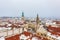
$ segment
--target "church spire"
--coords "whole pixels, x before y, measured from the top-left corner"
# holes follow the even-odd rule
[[[36,24],[39,24],[39,18],[38,13],[36,19]]]
[[[21,20],[24,20],[24,12],[22,12],[22,15]]]
[[[24,12],[22,12],[22,17],[24,17]]]
[[[35,30],[36,32],[39,26],[39,20],[40,22],[39,17],[39,15],[37,13],[36,22]]]

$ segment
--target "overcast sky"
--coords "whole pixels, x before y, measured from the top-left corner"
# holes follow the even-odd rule
[[[0,0],[0,17],[6,16],[10,16],[14,17],[18,16],[21,17],[21,15],[22,11],[23,11],[26,17],[36,17],[37,13],[38,13],[40,17],[51,17],[60,18],[60,0]]]

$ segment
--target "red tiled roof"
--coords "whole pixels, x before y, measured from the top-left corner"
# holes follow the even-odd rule
[[[24,34],[26,36],[30,36],[31,33],[32,36],[32,33],[24,31],[22,34]]]
[[[19,35],[20,37],[23,33],[25,36],[28,36],[33,33],[27,32],[26,31],[21,34],[10,37],[4,39],[7,40],[20,40]],[[28,39],[32,40],[33,36],[34,37],[38,38],[38,40],[49,40],[47,38],[41,37],[34,34],[34,35],[27,39],[28,40]]]
[[[7,40],[20,40],[19,35],[17,35],[10,37],[4,39]]]
[[[57,23],[55,24],[60,24],[60,21],[54,21],[52,21]]]
[[[24,34],[25,36],[30,36],[30,34],[32,34],[32,37],[30,37],[29,39],[32,40],[33,37],[37,37],[39,40],[48,40],[48,39],[40,36],[37,36],[36,34],[33,34],[29,32],[26,32],[26,31],[21,34]],[[27,40],[28,40],[28,39]]]
[[[60,28],[58,27],[53,27],[49,26],[48,28],[47,26],[48,31],[55,35],[59,35],[60,37]]]

